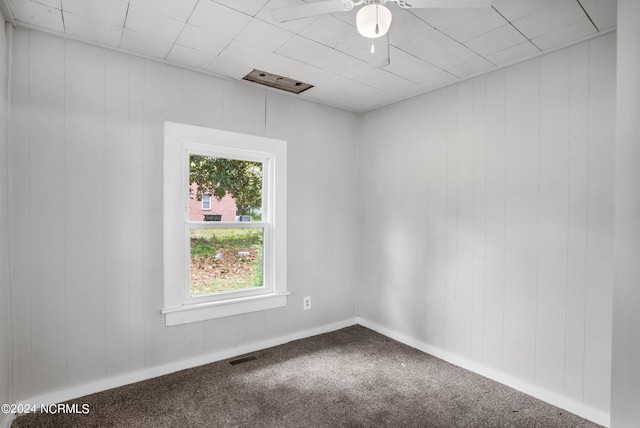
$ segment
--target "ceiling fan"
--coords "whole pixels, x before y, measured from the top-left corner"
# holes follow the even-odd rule
[[[276,21],[281,23],[326,14],[349,11],[357,7],[361,6],[356,16],[356,27],[359,33],[367,39],[368,60],[369,64],[375,67],[381,67],[389,64],[389,51],[388,32],[390,28],[392,19],[391,11],[386,7],[384,3],[393,2],[403,9],[432,8],[465,8],[490,7],[493,0],[323,0],[315,2],[281,8],[271,9],[271,15]]]

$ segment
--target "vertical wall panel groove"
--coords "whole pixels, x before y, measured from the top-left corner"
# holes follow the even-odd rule
[[[587,208],[588,188],[588,144],[584,144],[588,139],[588,85],[589,77],[588,56],[589,44],[582,44],[570,48],[570,139],[569,194],[568,203],[569,207],[568,224],[567,299],[565,356],[564,390],[567,395],[579,400],[583,399],[584,372],[585,302],[587,236],[586,232],[588,212]]]
[[[144,299],[143,290],[144,279],[142,247],[142,233],[144,218],[144,210],[142,205],[144,189],[142,185],[143,159],[144,153],[142,149],[143,133],[144,68],[144,60],[132,56],[129,61],[128,122],[127,144],[128,148],[126,163],[127,167],[127,212],[128,216],[126,224],[128,241],[127,248],[128,285],[129,305],[130,359],[130,370],[139,370],[145,367]]]
[[[12,319],[13,382],[14,396],[29,394],[32,390],[31,339],[30,261],[29,246],[30,238],[28,217],[29,209],[29,182],[30,170],[29,163],[30,109],[30,85],[29,78],[30,60],[32,56],[29,33],[14,32],[13,51],[25,53],[21,56],[14,55],[12,67],[11,121],[7,153],[8,158],[9,202],[8,218],[9,222],[11,295]]]
[[[487,161],[487,228],[486,283],[485,333],[483,347],[483,362],[489,366],[497,369],[502,368],[504,311],[505,266],[506,167],[505,147],[506,143],[506,70],[487,75],[486,105]]]
[[[143,246],[143,269],[145,274],[143,279],[145,348],[145,366],[155,366],[163,364],[167,359],[165,342],[167,337],[163,317],[157,309],[162,306],[162,294],[157,292],[162,289],[162,234],[157,232],[162,229],[162,186],[158,184],[162,182],[162,142],[163,134],[162,127],[165,114],[164,100],[167,66],[158,67],[157,63],[147,60],[144,65],[143,137],[141,142],[143,155],[143,177],[142,186],[143,192],[140,196],[143,208],[142,212],[143,220],[142,238]]]
[[[11,326],[11,309],[10,286],[11,282],[9,238],[9,206],[8,183],[9,179],[8,150],[8,145],[10,113],[10,89],[7,84],[11,78],[11,56],[13,28],[6,24],[4,28],[0,30],[0,76],[1,83],[0,88],[0,306],[0,403],[12,403],[12,352],[13,348]],[[10,416],[3,414],[0,418],[0,424],[4,424]]]
[[[86,45],[64,41],[65,67],[64,79],[65,89],[64,136],[65,141],[64,166],[64,197],[65,269],[67,326],[67,383],[73,385],[86,382],[105,373],[105,336],[104,283],[105,279],[104,264],[104,237],[102,225],[104,221],[103,169],[104,121],[104,82],[105,68],[103,52]]]
[[[614,178],[615,100],[615,37],[604,37],[590,41],[589,67],[591,76],[589,88],[589,141],[588,224],[586,312],[585,359],[585,401],[602,408],[609,410],[611,353],[613,260]]]
[[[54,369],[66,363],[65,347],[58,344],[65,342],[65,318],[66,306],[64,297],[65,271],[64,201],[58,196],[65,193],[63,170],[64,160],[64,86],[58,83],[64,79],[64,43],[60,40],[54,40],[34,34],[31,38],[34,49],[44,51],[48,55],[33,58],[32,74],[28,77],[33,83],[30,98],[33,106],[30,123],[30,162],[29,194],[24,196],[30,198],[31,250],[31,271],[32,281],[30,301],[33,309],[32,324],[32,366],[35,389],[46,389],[65,380],[65,372]]]
[[[127,164],[124,160],[128,158],[128,133],[129,105],[129,77],[130,71],[129,60],[126,55],[107,51],[105,59],[106,66],[105,77],[105,181],[105,216],[104,220],[105,234],[105,309],[106,375],[127,372],[130,368],[130,337],[128,281],[128,237],[126,228],[128,212],[128,195]]]
[[[540,191],[540,217],[538,283],[536,327],[536,383],[555,390],[564,390],[565,334],[567,251],[569,184],[569,169],[570,79],[570,51],[563,50],[542,58],[540,62],[541,69],[540,82],[541,103],[540,108],[540,153],[541,171],[539,183]]]

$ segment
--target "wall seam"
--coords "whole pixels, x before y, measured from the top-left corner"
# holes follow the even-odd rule
[[[3,235],[7,238],[6,247],[6,259],[1,262],[5,265],[7,285],[6,283],[7,300],[5,306],[8,319],[8,339],[9,349],[7,353],[8,363],[7,384],[8,390],[8,398],[10,402],[15,402],[15,382],[13,372],[14,365],[13,356],[14,352],[13,323],[11,299],[12,297],[12,276],[10,270],[9,226],[9,167],[4,170],[4,191],[6,215],[5,221],[0,227],[3,227]],[[5,131],[4,133],[5,143],[4,150],[5,165],[8,164],[9,145],[10,135],[10,121],[12,110],[11,93],[12,95],[13,59],[13,44],[14,28],[11,23],[5,21],[5,34],[7,35],[5,64],[7,69],[6,81],[2,83],[6,85]]]
[[[587,73],[588,77],[587,96],[587,116],[588,120],[587,131],[587,136],[586,140],[587,144],[586,181],[586,216],[585,239],[585,273],[583,311],[584,315],[583,324],[583,354],[582,375],[582,387],[581,400],[584,401],[585,393],[585,382],[587,346],[586,340],[587,332],[587,301],[588,283],[589,241],[589,226],[590,220],[589,216],[590,192],[590,173],[591,151],[591,134],[590,130],[591,104],[591,59],[591,43],[589,41],[587,51]]]
[[[541,107],[541,88],[542,84],[541,77],[541,61],[537,59],[537,90],[538,113],[537,120],[538,137],[537,146],[538,156],[537,171],[538,175],[537,184],[537,220],[536,243],[536,267],[535,309],[534,342],[533,355],[534,359],[533,366],[533,380],[536,384],[538,357],[538,339],[539,319],[540,313],[539,309],[540,281],[540,244],[541,222],[541,158]]]

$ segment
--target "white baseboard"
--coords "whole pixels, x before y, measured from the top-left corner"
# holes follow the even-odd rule
[[[27,404],[35,406],[53,404],[58,403],[114,388],[149,379],[179,371],[222,360],[283,344],[300,339],[337,330],[357,324],[356,318],[352,318],[337,322],[275,338],[249,344],[218,352],[212,353],[151,368],[103,379],[89,383],[75,386],[32,397],[18,402],[18,404]]]
[[[363,326],[395,340],[434,356],[462,368],[466,369],[493,380],[572,413],[606,427],[610,427],[610,414],[577,401],[557,392],[551,391],[526,381],[514,377],[476,362],[466,359],[394,331],[363,318],[358,318],[358,323]]]
[[[353,318],[276,338],[257,342],[226,350],[166,364],[164,365],[108,378],[51,392],[19,401],[18,404],[42,405],[58,403],[95,393],[202,365],[257,351],[289,342],[359,324],[374,331],[443,360],[491,379],[606,427],[610,427],[610,414],[569,398],[559,393],[551,391],[472,361],[450,353],[389,329],[363,318]],[[15,416],[10,414],[0,420],[0,428],[9,428]]]

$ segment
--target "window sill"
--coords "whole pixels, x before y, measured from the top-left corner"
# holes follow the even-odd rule
[[[277,293],[211,302],[190,305],[174,308],[165,308],[161,311],[165,316],[165,322],[166,326],[172,326],[185,324],[200,321],[271,309],[286,306],[287,296],[292,293],[287,292],[285,293]]]

